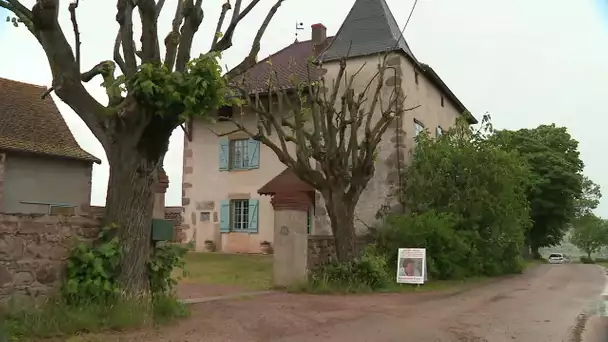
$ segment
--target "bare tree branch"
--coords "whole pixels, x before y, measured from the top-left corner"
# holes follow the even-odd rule
[[[183,71],[191,57],[190,55],[194,36],[198,30],[203,19],[204,14],[202,8],[202,0],[196,0],[196,3],[193,3],[193,0],[186,0],[185,5],[183,9],[184,13],[184,22],[181,29],[181,33],[179,37],[179,43],[175,65],[175,71]]]
[[[12,8],[12,9],[2,6],[10,10],[16,14],[17,15],[21,15],[25,17],[31,21],[33,19],[33,15],[31,11],[26,7],[18,0],[6,0],[6,1]]]
[[[141,58],[142,63],[160,62],[160,49],[158,39],[158,35],[157,20],[158,16],[156,0],[138,0],[138,6],[142,26],[141,45],[141,53],[137,56]]]
[[[230,79],[242,74],[243,73],[257,62],[257,54],[259,53],[261,40],[271,20],[284,0],[277,0],[277,1],[268,12],[266,17],[257,32],[251,47],[249,54],[245,57],[243,61],[229,72],[225,75]],[[237,21],[232,22],[230,26],[234,25],[246,15],[249,8],[252,4],[257,3],[255,0],[238,16]],[[218,42],[217,47],[212,51],[222,51],[222,42],[228,34],[228,30],[225,36]],[[232,44],[229,40],[228,48]]]
[[[215,46],[221,34],[221,29],[223,25],[227,11],[231,9],[231,7],[230,2],[226,1],[222,6],[221,14],[220,14],[211,46],[211,50]],[[237,5],[240,6],[240,0],[237,0]],[[235,8],[235,12],[236,14],[236,10]]]
[[[79,27],[78,29],[78,24],[76,16],[76,10],[79,5],[79,0],[75,0],[75,1],[69,4],[69,11],[75,37],[75,56],[78,67],[80,70],[81,60],[81,56],[80,49],[81,45]]]
[[[122,73],[125,74],[127,69],[126,64],[123,58],[122,57],[120,50],[121,46],[121,31],[119,30],[115,39],[114,49],[113,52],[113,56],[114,60],[119,67]]]
[[[233,14],[230,24],[221,40],[212,46],[210,52],[220,52],[226,50],[232,46],[232,40],[234,32],[239,22],[261,1],[259,0],[254,0],[244,9],[242,13],[240,11],[240,7],[243,0],[237,0]]]
[[[175,14],[172,23],[172,29],[165,39],[165,44],[166,50],[164,64],[169,70],[173,70],[175,63],[180,36],[179,30],[180,26],[183,21],[183,7],[184,1],[180,0],[177,3]]]
[[[123,52],[125,63],[125,68],[124,73],[127,78],[132,78],[135,74],[137,70],[136,51],[133,36],[133,15],[134,5],[131,0],[117,0],[117,11],[116,20],[120,26],[121,43],[123,48]]]
[[[165,3],[165,0],[158,0],[157,4],[156,5],[156,19],[158,19],[163,8]]]

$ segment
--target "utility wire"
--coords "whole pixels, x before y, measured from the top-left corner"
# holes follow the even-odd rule
[[[404,33],[404,32],[406,28],[409,23],[412,16],[416,8],[418,1],[419,0],[415,0],[411,9],[409,15],[405,24],[402,30],[401,31],[400,35],[397,40],[398,43],[403,37]]]

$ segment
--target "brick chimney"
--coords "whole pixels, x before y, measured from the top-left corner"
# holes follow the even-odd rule
[[[312,45],[315,56],[316,56],[322,52],[326,46],[325,45],[326,40],[327,36],[326,32],[327,30],[325,26],[320,23],[311,25],[312,33]]]

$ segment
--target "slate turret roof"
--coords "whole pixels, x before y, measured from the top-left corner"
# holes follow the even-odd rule
[[[353,58],[396,51],[402,52],[411,61],[415,68],[437,87],[456,108],[461,113],[467,113],[467,120],[472,124],[478,123],[476,119],[469,113],[464,105],[447,86],[435,71],[428,65],[417,60],[402,34],[396,21],[385,0],[356,0],[343,23],[327,49],[317,58],[317,62],[328,62],[337,60],[343,57]]]
[[[319,61],[326,62],[340,59],[345,56],[351,58],[376,54],[400,50],[404,52],[411,58],[415,60],[413,53],[405,40],[397,23],[385,0],[357,0],[354,4],[336,35],[333,41],[320,57]]]

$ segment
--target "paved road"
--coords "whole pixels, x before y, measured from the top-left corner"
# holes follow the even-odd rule
[[[606,276],[600,266],[572,264],[568,265],[541,265],[520,276],[516,276],[459,293],[395,294],[351,296],[311,296],[276,294],[245,299],[195,305],[191,318],[174,327],[164,328],[156,332],[142,332],[127,337],[123,336],[119,340],[176,341],[267,341],[300,342],[315,341],[356,342],[360,341],[439,342],[483,341],[496,342],[508,341],[529,342],[582,342],[582,328],[587,322],[588,336],[585,342],[602,342],[607,325],[594,315],[593,308],[604,288]]]

